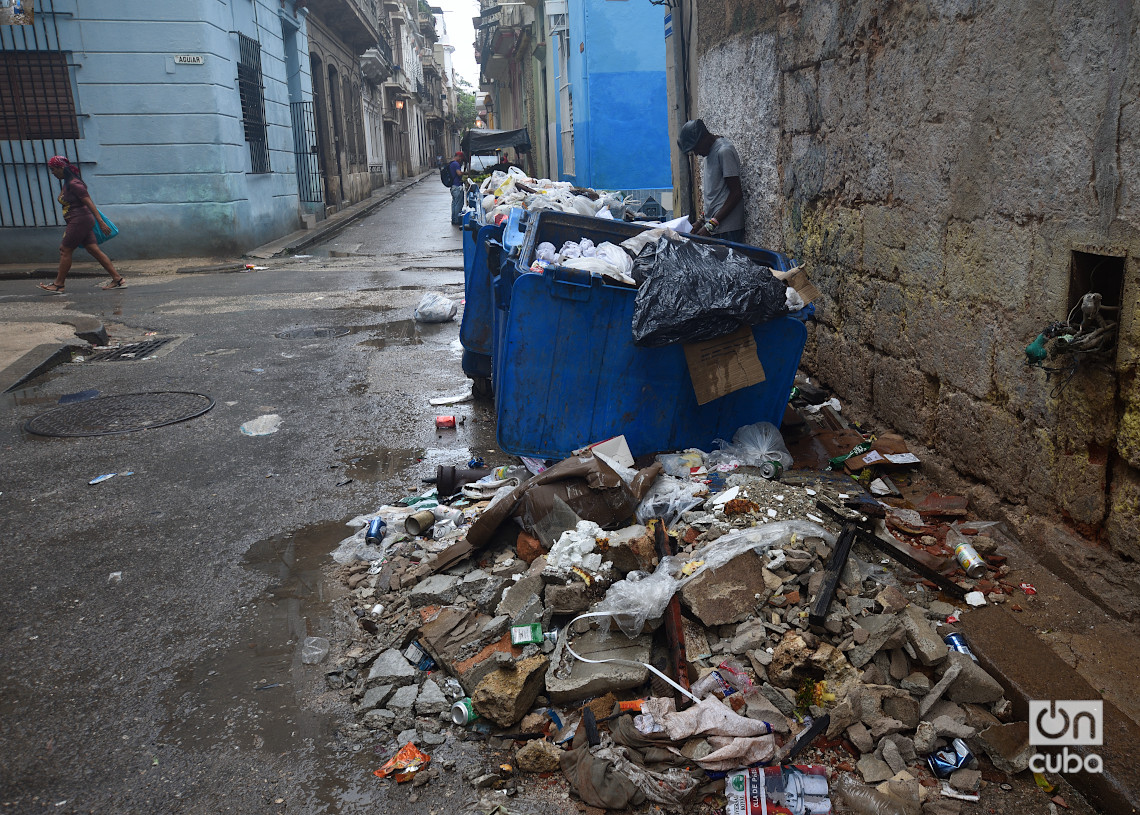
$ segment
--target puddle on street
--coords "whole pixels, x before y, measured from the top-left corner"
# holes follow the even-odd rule
[[[255,543],[246,554],[242,565],[266,580],[268,585],[240,610],[239,635],[231,643],[205,655],[201,660],[176,666],[173,687],[164,695],[170,722],[163,728],[163,738],[187,747],[205,748],[221,745],[231,749],[264,749],[277,753],[323,741],[335,727],[334,718],[306,709],[298,702],[324,691],[323,665],[309,666],[300,663],[300,645],[305,636],[324,636],[333,639],[329,617],[330,590],[335,584],[325,578],[320,570],[331,563],[329,552],[352,531],[339,520],[321,523]]]
[[[394,346],[420,345],[427,339],[437,336],[447,323],[426,324],[417,322],[413,319],[404,319],[364,328],[376,337],[358,343],[358,345],[379,349]]]
[[[408,471],[415,466],[422,472],[434,474],[435,469],[439,464],[462,466],[474,455],[469,447],[444,449],[400,449],[380,448],[366,454],[343,459],[346,469],[346,477],[364,481],[375,481],[392,477]]]

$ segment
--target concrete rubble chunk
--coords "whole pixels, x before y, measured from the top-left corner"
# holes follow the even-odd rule
[[[883,710],[885,715],[899,720],[910,730],[915,728],[920,720],[919,703],[914,697],[908,695],[901,697],[891,697],[883,700]]]
[[[981,778],[981,774],[979,770],[965,769],[959,769],[952,773],[949,780],[952,787],[957,790],[970,793],[975,792],[979,789]]]
[[[656,566],[657,558],[653,539],[644,525],[635,524],[628,527],[608,533],[608,544],[602,558],[612,563],[615,570],[623,576],[631,571],[641,571],[652,572]]]
[[[907,765],[900,753],[896,744],[888,739],[884,738],[881,743],[881,758],[891,769],[893,773],[898,773],[904,771]]]
[[[545,586],[545,607],[555,614],[571,615],[580,613],[588,609],[592,600],[588,587],[584,583],[574,582],[563,586],[553,584]]]
[[[510,617],[517,624],[526,624],[518,621],[523,611],[532,605],[534,600],[541,596],[544,586],[544,581],[540,574],[527,575],[507,588],[502,600],[496,609],[496,615],[504,615]]]
[[[905,609],[909,605],[909,601],[906,597],[900,590],[893,586],[887,586],[875,596],[875,601],[882,609],[884,614],[894,614]]]
[[[752,613],[768,594],[763,575],[764,565],[763,558],[753,551],[749,550],[734,558],[726,564],[716,569],[707,570],[698,575],[681,589],[681,601],[706,626],[723,625],[740,621]]]
[[[575,652],[584,657],[597,660],[612,658],[623,660],[619,663],[589,664],[573,658],[565,649],[572,638],[565,636],[559,638],[546,678],[547,696],[556,704],[614,691],[638,687],[648,679],[648,668],[638,663],[648,663],[652,639],[647,634],[631,640],[619,631],[611,632],[605,637],[601,631],[592,630],[574,638],[571,644]]]
[[[378,682],[396,687],[401,687],[412,684],[416,677],[416,671],[399,650],[389,649],[380,654],[372,664],[366,681],[369,683]]]
[[[476,711],[501,727],[510,727],[522,719],[526,714],[542,689],[544,676],[550,660],[544,655],[540,654],[495,670],[482,679],[472,695],[472,704]]]
[[[846,733],[848,738],[855,747],[862,753],[871,753],[874,749],[874,743],[869,731],[862,722],[857,722],[846,729]]]
[[[412,709],[414,705],[420,689],[414,685],[408,685],[398,689],[386,703],[387,709],[399,714]]]
[[[942,737],[953,738],[971,738],[977,733],[974,729],[968,725],[959,722],[947,716],[937,716],[930,722],[937,734]]]
[[[385,704],[395,691],[394,685],[382,685],[367,690],[357,708],[361,712],[372,710]]]
[[[435,682],[430,679],[424,682],[415,701],[415,711],[417,715],[426,716],[438,715],[450,707],[447,699],[443,692]]]
[[[419,734],[416,729],[410,728],[401,732],[400,732],[396,739],[396,744],[401,747],[410,743],[417,743]]]
[[[900,688],[916,696],[924,696],[931,690],[931,683],[929,677],[921,673],[915,672],[902,679],[900,683]]]
[[[530,773],[552,773],[560,770],[560,759],[563,753],[559,747],[543,739],[534,739],[526,743],[516,754],[516,765],[520,771]]]
[[[948,653],[948,647],[931,625],[922,609],[911,605],[900,614],[900,619],[906,633],[907,642],[911,645],[916,657],[923,665],[928,666],[936,665],[945,659]]]
[[[432,605],[445,605],[452,602],[459,593],[460,577],[444,574],[436,574],[418,582],[412,587],[407,596],[412,607],[422,607]]]
[[[772,701],[755,687],[744,693],[746,705],[744,713],[748,718],[768,722],[774,732],[784,734],[790,733],[791,729],[789,721],[784,713],[774,705]]]
[[[863,629],[868,631],[868,636],[865,642],[851,650],[847,656],[852,666],[860,668],[867,664],[880,650],[901,646],[903,627],[898,617],[894,615],[872,615],[859,620],[859,626]]]
[[[933,751],[936,742],[938,738],[938,734],[934,726],[930,722],[921,721],[915,731],[914,742],[914,749],[920,755],[927,755]]]
[[[891,778],[894,773],[886,762],[872,755],[864,755],[857,763],[857,769],[862,776],[864,781],[869,784],[876,784]]]
[[[896,719],[884,716],[870,723],[871,733],[873,739],[877,741],[887,735],[899,733],[907,729],[904,723]]]
[[[914,762],[918,757],[915,748],[913,739],[900,733],[889,735],[884,737],[883,741],[890,741],[895,745],[904,761],[908,763]]]
[[[925,716],[934,704],[940,700],[953,681],[957,678],[961,671],[961,664],[957,662],[952,662],[947,669],[941,678],[923,699],[920,705],[920,715]]]
[[[1007,724],[995,724],[978,733],[978,741],[997,769],[1010,775],[1014,775],[1027,769],[1034,753],[1034,749],[1029,742],[1029,726],[1027,722],[1014,722]]]
[[[983,669],[965,654],[955,652],[947,658],[953,663],[962,666],[958,676],[949,686],[946,697],[952,701],[963,703],[992,703],[1002,698],[1004,691],[1001,685]]]

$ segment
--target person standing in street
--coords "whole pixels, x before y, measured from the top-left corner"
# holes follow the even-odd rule
[[[450,162],[449,167],[451,174],[451,184],[450,188],[452,197],[451,216],[451,225],[462,225],[462,213],[464,205],[464,187],[463,183],[464,173],[462,167],[464,156],[463,151],[456,151],[454,159]]]
[[[96,224],[103,234],[111,232],[90,196],[86,184],[82,181],[78,167],[70,163],[65,156],[57,155],[49,159],[48,165],[52,175],[64,182],[58,200],[61,205],[66,226],[60,249],[60,261],[55,280],[49,284],[36,284],[50,294],[64,294],[66,278],[71,267],[73,252],[82,245],[111,276],[111,282],[101,287],[105,290],[123,287],[126,281],[117,271],[108,256],[99,248],[94,231]]]
[[[681,129],[677,145],[686,154],[696,153],[702,157],[702,194],[706,216],[699,218],[692,226],[693,234],[713,237],[737,243],[743,242],[745,229],[745,211],[740,176],[741,163],[736,148],[728,138],[710,133],[702,119],[689,120]]]

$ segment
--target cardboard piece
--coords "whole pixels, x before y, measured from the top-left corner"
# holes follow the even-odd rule
[[[887,433],[877,438],[869,451],[859,456],[854,456],[844,461],[844,466],[847,472],[854,474],[871,465],[888,466],[910,466],[921,463],[919,459],[908,450],[905,440],[899,434]]]
[[[752,327],[744,327],[733,333],[713,340],[684,345],[684,352],[698,404],[702,405],[733,392],[765,381],[764,371],[759,359]]]
[[[779,271],[773,270],[773,275],[797,291],[806,305],[819,298],[821,293],[809,279],[806,271],[801,265],[787,271]]]
[[[424,562],[416,572],[417,578],[444,569],[484,547],[502,523],[512,516],[519,518],[523,528],[533,533],[536,526],[554,510],[558,502],[563,502],[581,519],[593,521],[606,529],[617,528],[633,516],[639,503],[663,469],[659,462],[639,471],[628,486],[611,467],[591,454],[565,459],[516,487],[510,494],[483,513],[469,528],[465,538],[442,551],[430,563]]]

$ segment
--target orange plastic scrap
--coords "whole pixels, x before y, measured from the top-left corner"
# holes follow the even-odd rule
[[[378,769],[374,771],[374,775],[380,778],[385,778],[391,775],[399,783],[409,780],[431,760],[429,756],[418,749],[414,744],[409,742],[397,752],[395,756]]]

